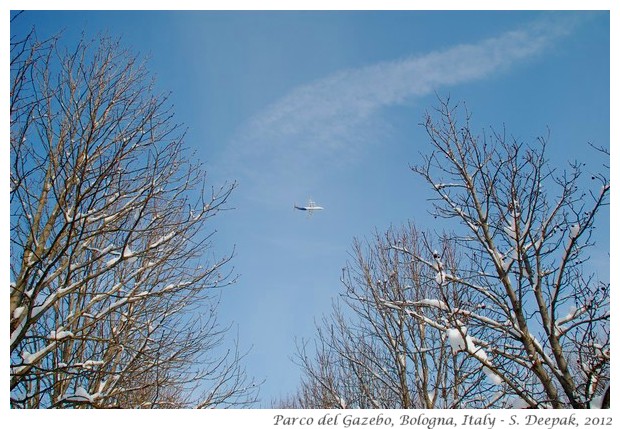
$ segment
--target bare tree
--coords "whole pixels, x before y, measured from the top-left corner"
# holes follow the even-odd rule
[[[478,363],[445,347],[447,326],[458,320],[458,314],[450,312],[447,301],[464,307],[474,305],[466,291],[461,291],[439,278],[433,265],[424,264],[424,259],[412,258],[411,254],[430,259],[443,255],[443,269],[446,274],[455,270],[457,256],[446,239],[439,241],[441,252],[427,250],[433,247],[426,234],[419,232],[412,223],[401,229],[392,228],[384,234],[376,233],[372,240],[367,242],[355,241],[352,254],[353,261],[343,271],[342,281],[345,290],[329,315],[317,329],[314,349],[309,350],[307,342],[300,345],[298,357],[305,376],[298,393],[283,405],[313,408],[446,408],[484,406],[487,398],[481,399],[481,393],[488,389]]]
[[[466,112],[464,124],[457,120],[458,112],[447,100],[436,110],[437,119],[429,114],[424,124],[434,150],[413,168],[436,192],[432,210],[436,218],[455,220],[453,233],[441,236],[436,247],[429,234],[422,234],[411,226],[398,234],[392,230],[365,246],[354,244],[354,264],[345,268],[343,282],[347,290],[342,299],[351,311],[342,312],[338,307],[319,329],[313,353],[301,347],[299,357],[305,376],[298,394],[287,404],[302,407],[330,406],[377,407],[531,407],[576,408],[609,406],[609,284],[598,280],[593,268],[588,269],[588,250],[592,245],[596,216],[608,204],[609,182],[606,172],[584,176],[582,163],[574,162],[567,171],[556,172],[545,157],[546,138],[530,146],[495,132],[490,136],[474,136]],[[597,149],[608,157],[608,150]]]
[[[81,41],[73,50],[62,49],[56,38],[38,42],[34,30],[22,39],[11,39],[11,284],[10,297],[11,403],[13,407],[123,407],[242,406],[253,401],[257,392],[239,364],[241,357],[233,344],[226,353],[220,352],[228,328],[217,325],[218,288],[235,281],[227,267],[231,256],[215,257],[206,222],[223,208],[235,184],[207,189],[203,166],[191,162],[183,147],[184,132],[174,121],[166,97],[155,95],[146,66],[108,37],[92,42]]]
[[[558,172],[551,167],[545,153],[547,138],[542,138],[529,146],[495,131],[489,136],[474,136],[467,111],[463,123],[459,123],[457,109],[447,100],[437,110],[437,120],[427,114],[425,127],[434,149],[414,170],[432,186],[437,196],[434,206],[437,217],[457,220],[462,228],[450,239],[468,260],[469,268],[460,265],[459,271],[446,277],[450,281],[484,298],[487,304],[484,312],[468,312],[469,329],[478,329],[477,339],[466,334],[462,340],[472,340],[476,347],[467,348],[497,379],[507,396],[516,398],[528,407],[581,408],[590,406],[601,398],[609,384],[609,283],[598,281],[592,268],[588,269],[588,248],[593,246],[592,234],[597,214],[607,205],[610,187],[607,173],[593,173],[584,178],[582,162],[576,161],[565,171]],[[488,357],[480,357],[479,349],[485,349]],[[609,151],[598,149],[606,156]]]

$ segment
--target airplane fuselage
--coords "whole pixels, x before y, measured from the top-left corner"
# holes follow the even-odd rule
[[[306,211],[322,210],[325,208],[318,206],[307,206],[303,207],[297,206],[295,205],[294,207],[299,210]]]

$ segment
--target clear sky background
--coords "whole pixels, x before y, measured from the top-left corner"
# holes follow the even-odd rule
[[[229,201],[234,210],[220,214],[211,225],[218,230],[214,240],[216,251],[223,255],[235,249],[234,270],[240,277],[237,284],[223,291],[220,317],[223,324],[232,323],[242,349],[251,348],[245,362],[248,374],[263,380],[260,406],[267,406],[297,389],[300,373],[293,361],[296,339],[313,338],[315,322],[330,311],[331,302],[341,292],[339,279],[354,237],[370,237],[372,233],[413,220],[422,229],[450,230],[451,224],[436,221],[427,214],[429,190],[409,169],[430,146],[419,123],[436,102],[436,94],[467,102],[476,131],[505,125],[508,133],[527,143],[550,130],[549,157],[554,165],[563,166],[570,160],[582,159],[593,172],[602,162],[588,147],[588,142],[609,147],[610,113],[610,21],[608,12],[444,11],[355,12],[175,12],[49,11],[23,13],[10,32],[23,32],[34,24],[42,37],[64,30],[63,43],[74,44],[83,31],[89,37],[103,33],[121,37],[123,45],[148,58],[158,91],[170,92],[177,121],[189,126],[186,143],[206,165],[213,186],[234,180],[240,184]],[[598,242],[591,261],[605,281],[609,272],[609,218],[607,213],[599,219]],[[304,204],[310,197],[326,209],[309,218],[305,213],[293,210],[293,203]]]

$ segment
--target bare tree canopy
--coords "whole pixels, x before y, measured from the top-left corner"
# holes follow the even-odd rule
[[[191,162],[183,146],[184,130],[175,123],[166,97],[154,94],[153,83],[145,66],[117,42],[106,37],[90,42],[83,40],[73,49],[64,49],[57,38],[41,41],[32,33],[11,39],[11,192],[10,324],[11,400],[12,407],[213,407],[242,406],[254,402],[257,391],[240,366],[241,354],[233,347],[219,351],[227,329],[217,323],[218,288],[235,281],[228,264],[232,256],[215,256],[207,221],[223,209],[235,184],[226,184],[218,188],[208,187],[202,165]]]
[[[426,408],[594,408],[609,407],[610,326],[609,283],[601,281],[588,262],[597,215],[608,205],[610,185],[604,159],[600,173],[584,175],[582,163],[572,163],[566,171],[554,171],[546,157],[547,138],[540,138],[531,146],[507,137],[504,133],[476,136],[471,128],[469,113],[447,100],[423,123],[433,148],[413,170],[430,185],[435,195],[431,213],[452,222],[453,232],[439,237],[419,231],[413,223],[399,230],[394,228],[366,243],[354,242],[352,261],[343,272],[344,294],[332,313],[319,327],[313,350],[303,343],[298,354],[304,376],[298,394],[283,405],[299,407]],[[605,148],[592,148],[607,158],[609,154]]]

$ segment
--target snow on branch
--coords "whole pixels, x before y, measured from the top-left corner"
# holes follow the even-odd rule
[[[395,303],[394,302],[381,299],[380,302],[384,306],[395,310],[402,311],[415,318],[421,322],[426,323],[431,326],[437,329],[443,330],[447,329],[443,325],[439,323],[435,320],[425,316],[424,315],[412,310],[406,306],[402,306]]]
[[[91,404],[95,402],[100,396],[100,394],[96,393],[92,395],[82,386],[78,386],[74,391],[66,393],[59,397],[58,400],[60,402],[64,401],[78,403],[87,403]]]
[[[498,385],[502,384],[503,380],[501,376],[497,374],[489,359],[487,354],[482,347],[475,344],[478,340],[467,334],[467,329],[463,325],[458,328],[450,328],[446,330],[446,336],[454,355],[455,354],[461,351],[463,351],[474,357],[482,363],[483,367],[482,369],[491,383]]]

